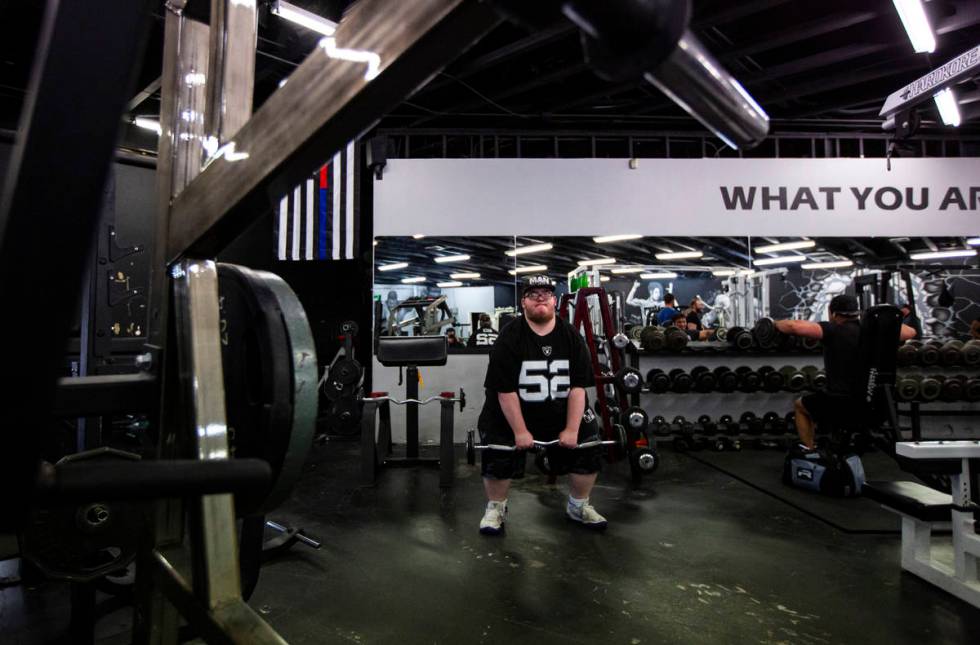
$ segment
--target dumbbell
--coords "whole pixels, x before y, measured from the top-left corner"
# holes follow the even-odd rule
[[[920,393],[920,380],[909,374],[902,374],[896,378],[896,393],[899,400],[904,401],[912,401],[918,398]]]
[[[967,378],[964,387],[964,400],[971,402],[975,402],[980,401],[980,377],[974,377]]]
[[[748,434],[757,435],[761,433],[763,429],[762,421],[751,411],[746,411],[741,414],[739,419],[740,423]]]
[[[648,415],[644,409],[637,406],[630,406],[622,413],[621,418],[624,424],[633,434],[633,436],[639,436],[645,433],[649,423]]]
[[[734,420],[732,416],[728,414],[722,414],[717,421],[717,428],[719,432],[728,435],[737,436],[739,433],[739,429],[738,425]]]
[[[671,381],[671,391],[679,393],[685,393],[690,391],[693,384],[693,379],[686,371],[680,368],[673,368],[668,374]]]
[[[616,384],[624,393],[629,394],[637,393],[642,390],[643,382],[643,378],[641,372],[635,368],[629,367],[622,367],[616,374],[614,378]]]
[[[940,383],[941,389],[939,398],[944,401],[957,401],[963,398],[964,390],[964,382],[960,378],[956,376],[934,375],[933,377]]]
[[[677,415],[673,420],[671,427],[674,437],[674,447],[680,450],[687,450],[694,449],[694,425],[688,422],[683,415]]]
[[[720,341],[727,341],[728,329],[723,327],[718,327],[714,329],[715,333],[715,340]]]
[[[771,434],[782,434],[783,432],[784,421],[783,416],[779,413],[774,411],[770,411],[763,414],[762,421],[764,431]]]
[[[962,352],[962,360],[964,365],[969,366],[973,366],[980,365],[980,340],[975,339],[969,341],[964,344]]]
[[[941,341],[932,340],[922,344],[918,353],[919,362],[925,366],[936,366],[941,360],[941,356],[940,349],[942,345]]]
[[[919,383],[919,398],[924,401],[932,401],[938,399],[942,393],[942,385],[939,380],[930,375],[915,375]]]
[[[648,371],[647,376],[647,383],[652,393],[662,393],[667,391],[670,389],[671,379],[662,369],[655,368]]]
[[[800,337],[800,348],[805,351],[814,351],[819,349],[821,345],[821,341],[819,339],[806,337]]]
[[[636,341],[640,341],[644,326],[640,325],[633,325],[628,328],[627,332],[626,332],[630,339]]]
[[[645,350],[650,351],[661,351],[666,345],[666,339],[662,328],[655,326],[647,326],[642,329],[640,336],[641,347]]]
[[[667,349],[671,351],[678,352],[682,350],[686,347],[689,340],[688,334],[682,329],[675,327],[669,327],[664,331],[664,335]]]
[[[708,434],[713,434],[717,431],[717,427],[709,415],[703,414],[698,417],[697,424],[701,428],[703,433]]]
[[[962,361],[962,352],[964,345],[963,341],[955,340],[950,340],[943,344],[940,349],[941,361],[942,364],[948,366],[959,365]]]
[[[671,428],[666,418],[661,415],[657,415],[650,421],[652,433],[657,436],[669,436],[671,433]]]
[[[693,387],[694,391],[705,393],[714,391],[716,387],[716,380],[715,375],[710,368],[703,366],[696,366],[690,371],[694,382]]]
[[[778,333],[776,346],[779,351],[787,353],[791,353],[799,350],[800,346],[800,337],[781,333]]]
[[[723,393],[727,393],[734,392],[738,386],[738,375],[725,365],[714,368],[713,372],[716,382],[716,390]]]
[[[807,387],[808,379],[804,374],[794,367],[789,365],[784,365],[779,371],[783,376],[785,389],[795,393],[803,390]]]
[[[779,332],[776,329],[773,319],[769,317],[763,317],[756,321],[752,331],[753,336],[760,347],[765,348],[773,347],[777,344]]]
[[[742,327],[733,327],[728,329],[727,338],[728,342],[733,345],[738,349],[744,351],[751,349],[755,343],[751,331]]]
[[[898,348],[897,357],[897,364],[903,366],[907,366],[915,364],[918,360],[918,353],[921,346],[921,342],[916,340],[909,340]]]
[[[762,389],[768,392],[774,392],[782,390],[785,385],[785,381],[781,372],[777,371],[771,366],[761,366],[757,371],[760,377]]]
[[[807,379],[807,387],[812,390],[823,390],[826,384],[826,375],[824,371],[813,365],[806,365],[801,371]]]
[[[734,371],[738,377],[738,390],[749,393],[757,391],[760,387],[761,381],[759,374],[747,366],[740,366]]]

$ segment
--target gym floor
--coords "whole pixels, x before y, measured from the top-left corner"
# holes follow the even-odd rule
[[[270,518],[287,525],[301,526],[324,543],[318,552],[300,545],[265,567],[251,603],[290,643],[475,643],[479,642],[592,643],[967,643],[980,633],[980,611],[899,569],[898,520],[867,500],[829,500],[778,485],[781,454],[776,451],[680,454],[664,450],[662,467],[638,489],[629,488],[624,466],[606,467],[592,500],[611,523],[606,533],[594,533],[563,519],[564,488],[550,486],[533,471],[512,489],[506,536],[493,538],[476,532],[484,503],[478,468],[460,464],[455,488],[440,492],[437,470],[388,469],[374,487],[357,487],[359,461],[356,443],[334,442],[316,449],[292,498]],[[54,643],[67,626],[68,600],[64,585],[47,583],[26,593],[22,587],[0,589],[0,631],[4,643]],[[117,612],[99,623],[100,642],[125,642],[126,612]],[[864,459],[871,478],[892,478],[895,468],[876,454]]]

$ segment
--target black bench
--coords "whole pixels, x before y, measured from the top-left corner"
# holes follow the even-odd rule
[[[950,522],[953,506],[951,495],[940,492],[918,483],[909,481],[868,481],[861,490],[863,495],[897,512],[917,519],[924,522]]]

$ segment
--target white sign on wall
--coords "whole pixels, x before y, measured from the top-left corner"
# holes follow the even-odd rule
[[[630,169],[627,159],[398,159],[389,161],[382,180],[375,182],[375,235],[584,235],[627,233],[663,236],[974,236],[980,233],[980,159],[970,158],[893,159],[890,173],[883,159],[640,159],[636,169]]]

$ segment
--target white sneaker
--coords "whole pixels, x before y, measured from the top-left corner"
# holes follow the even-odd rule
[[[573,521],[578,522],[591,529],[598,530],[604,530],[608,523],[606,519],[596,511],[594,507],[586,502],[579,507],[569,501],[566,508],[566,514],[569,519]]]
[[[506,501],[490,501],[487,505],[485,513],[480,523],[480,533],[487,535],[498,535],[503,532],[506,512],[507,510]]]

